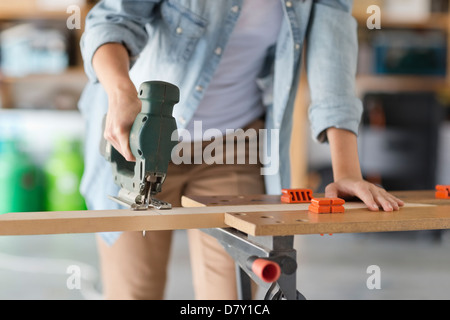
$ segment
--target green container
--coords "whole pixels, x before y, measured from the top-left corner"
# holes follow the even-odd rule
[[[57,142],[53,153],[45,164],[44,168],[46,184],[46,197],[45,208],[49,211],[61,211],[86,210],[85,201],[79,190],[80,183],[83,172],[84,164],[81,149],[81,144],[79,141],[67,140],[62,139]]]
[[[17,212],[40,211],[43,209],[42,196],[42,178],[41,173],[37,167],[26,153],[20,150],[18,142],[13,140],[2,141],[2,146],[0,154],[0,214],[11,212]]]

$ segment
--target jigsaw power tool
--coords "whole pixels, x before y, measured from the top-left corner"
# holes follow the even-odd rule
[[[172,114],[174,105],[179,102],[179,90],[177,86],[163,81],[149,81],[141,84],[138,95],[142,103],[142,110],[137,116],[131,129],[129,139],[131,151],[137,161],[129,162],[107,141],[102,137],[100,145],[101,153],[111,164],[115,183],[121,188],[117,196],[110,196],[110,198],[119,203],[135,210],[145,210],[151,207],[159,209],[170,209],[172,204],[153,198],[157,193],[161,192],[162,185],[165,180],[172,150],[179,141],[172,136],[176,133],[177,126]],[[102,124],[105,125],[105,117]]]

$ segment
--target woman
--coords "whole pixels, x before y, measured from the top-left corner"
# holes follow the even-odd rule
[[[85,168],[82,190],[90,209],[114,209],[115,205],[107,200],[107,195],[116,193],[117,189],[112,180],[110,169],[98,152],[98,143],[102,133],[127,160],[134,160],[129,148],[129,130],[140,108],[136,88],[145,80],[164,80],[180,87],[180,103],[175,106],[174,114],[178,127],[193,133],[191,137],[200,137],[204,149],[209,139],[195,133],[195,123],[200,120],[203,130],[216,129],[225,134],[227,129],[265,128],[278,134],[269,137],[265,147],[279,151],[280,164],[275,173],[261,175],[260,164],[170,164],[168,177],[158,198],[179,206],[181,195],[197,194],[201,195],[259,193],[280,194],[281,188],[290,188],[289,150],[294,100],[298,83],[302,53],[305,42],[306,66],[311,93],[310,119],[313,136],[319,141],[330,143],[334,181],[326,189],[326,197],[358,196],[372,210],[398,210],[403,202],[362,178],[357,151],[357,132],[362,110],[361,102],[353,95],[357,55],[356,23],[352,17],[350,1],[274,0],[209,0],[129,1],[105,0],[96,5],[87,16],[85,32],[82,39],[82,52],[89,81],[80,101],[80,108],[87,121]],[[138,232],[106,233],[100,236],[99,245],[105,293],[107,298],[144,299],[163,299],[171,235],[170,231],[146,232],[145,238]],[[198,299],[236,299],[234,263],[217,241],[198,230],[188,230],[195,292]],[[105,113],[107,117],[104,133],[100,124]]]

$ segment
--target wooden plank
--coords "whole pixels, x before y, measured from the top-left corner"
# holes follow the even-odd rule
[[[0,215],[0,235],[26,235],[49,234],[78,233],[89,233],[115,231],[169,230],[197,228],[202,228],[225,227],[223,213],[217,213],[203,212],[196,209],[193,213],[191,208],[174,208],[170,210],[159,211],[154,209],[143,211],[135,211],[126,209],[122,210],[96,210],[76,211],[54,212],[32,212],[10,213]]]
[[[332,233],[352,233],[375,232],[402,231],[421,230],[444,229],[450,229],[450,207],[428,205],[424,206],[418,206],[414,203],[412,206],[408,206],[396,212],[371,212],[367,210],[355,209],[348,209],[345,213],[323,214],[312,213],[305,210],[301,212],[288,212],[278,211],[270,212],[226,213],[225,218],[226,224],[248,234],[256,236],[269,235],[329,234]]]
[[[248,203],[248,199],[239,203],[230,199],[230,202],[238,205],[214,205],[213,198],[210,199],[211,206],[206,206],[187,198],[182,202],[200,207],[176,207],[169,210],[161,210],[151,209],[144,211],[135,211],[127,209],[119,210],[96,210],[53,212],[32,212],[10,213],[0,215],[0,235],[25,235],[48,234],[77,233],[89,233],[115,231],[171,230],[229,227],[224,223],[224,213],[229,212],[239,212],[284,210],[293,211],[306,209],[305,204],[298,205],[288,204],[278,204],[272,198],[273,203],[264,203],[265,196],[261,196],[259,201]],[[221,201],[217,203],[226,203],[226,201]]]
[[[204,196],[193,196],[189,197],[183,196],[181,203],[183,207],[201,207],[221,206],[228,205],[226,206],[246,205],[269,204],[273,204],[278,205],[282,204],[279,195],[272,195],[258,194],[256,195],[238,195]]]

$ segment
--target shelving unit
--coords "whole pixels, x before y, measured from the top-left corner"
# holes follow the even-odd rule
[[[66,1],[56,1],[28,0],[14,1],[0,0],[0,32],[5,29],[11,26],[27,23],[32,23],[41,24],[50,22],[65,25],[72,13],[66,11],[68,7],[71,3],[79,5],[80,11],[80,18],[81,28],[76,28],[71,30],[67,29],[70,39],[68,38],[69,62],[67,69],[60,73],[47,73],[29,74],[22,76],[10,76],[3,74],[0,68],[0,106],[4,109],[9,109],[22,107],[18,102],[16,96],[22,85],[35,86],[38,91],[44,82],[49,87],[61,88],[63,92],[73,91],[79,95],[87,79],[84,73],[81,56],[79,48],[79,42],[83,33],[85,17],[87,13],[94,5],[94,1],[72,1],[69,3]],[[58,105],[53,105],[49,103],[48,109],[59,109]],[[77,104],[73,104],[69,109],[75,109]],[[35,108],[31,104],[28,108]]]
[[[82,0],[28,0],[14,1],[0,0],[0,25],[2,52],[0,74],[0,154],[6,167],[4,171],[11,173],[0,180],[1,187],[12,190],[25,189],[32,199],[29,206],[16,206],[16,204],[29,204],[6,193],[11,201],[3,201],[4,206],[0,211],[28,211],[55,210],[56,206],[62,203],[68,205],[70,209],[84,209],[84,201],[79,193],[79,187],[83,163],[82,156],[82,144],[84,133],[84,121],[77,108],[78,100],[87,81],[82,62],[79,45],[86,15],[93,5],[92,1]],[[79,27],[72,28],[73,14],[79,14]],[[18,163],[17,159],[26,159],[26,165],[14,167]],[[27,179],[28,185],[23,186],[24,177],[33,177]],[[11,175],[15,172],[19,172],[16,177]],[[24,193],[15,191],[14,195]]]
[[[393,92],[424,91],[433,91],[439,94],[447,92],[450,87],[450,8],[449,5],[446,12],[432,12],[423,15],[423,18],[418,18],[410,19],[406,16],[400,16],[396,17],[391,14],[384,14],[383,5],[385,1],[370,1],[371,3],[375,2],[381,7],[381,30],[373,29],[371,30],[366,27],[366,22],[370,15],[366,11],[368,1],[362,0],[358,5],[354,7],[353,15],[358,23],[360,38],[364,38],[382,31],[391,30],[415,30],[421,32],[434,30],[443,32],[446,36],[446,69],[445,76],[415,75],[402,75],[388,74],[384,75],[370,74],[358,74],[356,83],[357,85],[357,93],[360,97],[369,91]]]

